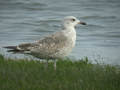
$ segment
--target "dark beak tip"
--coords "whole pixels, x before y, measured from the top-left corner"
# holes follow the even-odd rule
[[[88,24],[84,22],[79,22],[79,24],[86,25]]]
[[[84,22],[80,23],[83,25],[87,25],[88,24]]]

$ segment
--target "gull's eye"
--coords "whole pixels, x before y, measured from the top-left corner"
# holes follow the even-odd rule
[[[73,21],[75,21],[75,19],[70,19]]]

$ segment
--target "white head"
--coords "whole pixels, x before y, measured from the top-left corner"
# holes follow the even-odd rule
[[[84,22],[82,22],[75,17],[73,16],[68,16],[64,18],[63,23],[64,28],[66,28],[73,27],[73,28],[78,24],[86,25],[86,23]]]

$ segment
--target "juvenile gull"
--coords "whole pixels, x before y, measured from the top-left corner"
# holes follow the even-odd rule
[[[75,45],[76,39],[76,35],[75,26],[78,24],[86,25],[86,23],[84,22],[79,21],[78,19],[73,16],[68,16],[63,19],[63,27],[62,27],[63,29],[59,32],[54,33],[51,35],[45,37],[33,43],[29,43],[21,44],[17,46],[10,46],[4,47],[9,49],[8,52],[18,53],[29,54],[30,54],[38,58],[45,59],[54,59],[54,60],[56,59],[63,58],[69,54],[72,50],[72,49]],[[55,60],[54,67],[56,70],[56,62]]]

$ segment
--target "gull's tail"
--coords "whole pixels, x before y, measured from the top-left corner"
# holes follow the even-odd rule
[[[2,48],[7,48],[8,49],[7,52],[11,52],[16,53],[22,52],[16,47],[18,46],[6,46]]]

